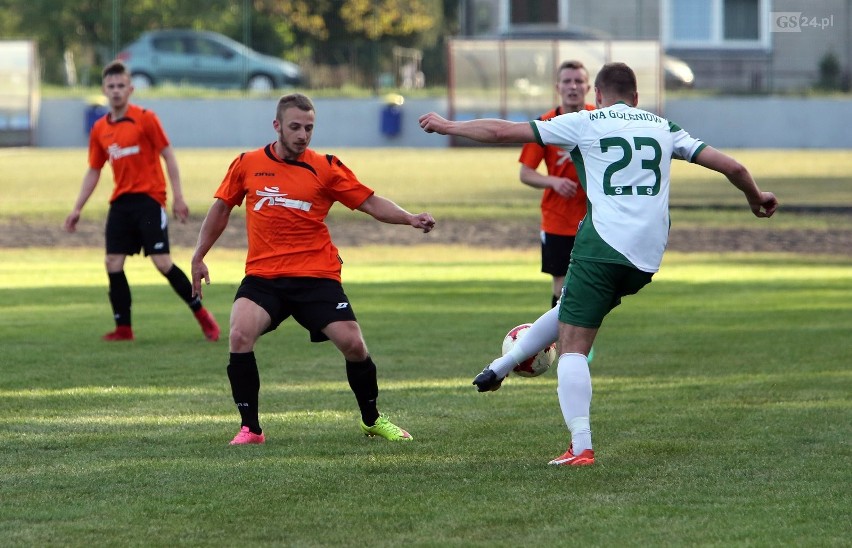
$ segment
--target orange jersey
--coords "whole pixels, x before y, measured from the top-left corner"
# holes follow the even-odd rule
[[[580,222],[586,214],[586,192],[578,185],[577,193],[571,198],[564,198],[551,188],[545,189],[541,200],[542,221],[541,226],[542,230],[548,233],[567,236],[575,236]],[[569,152],[562,148],[550,145],[542,146],[536,143],[526,143],[522,149],[519,162],[535,170],[544,159],[548,175],[566,178],[579,182],[575,166],[570,158]],[[562,114],[560,106],[540,116],[539,120],[546,120]],[[594,106],[586,104],[585,110],[594,110]]]
[[[373,194],[373,190],[361,183],[354,174],[335,156],[319,154],[309,148],[296,160],[284,160],[275,155],[273,143],[263,148],[242,154],[233,161],[215,196],[232,207],[239,206],[245,199],[248,245],[245,274],[266,278],[291,277],[313,277],[340,280],[342,262],[332,241],[325,219],[333,203],[338,202],[354,210]]]
[[[109,113],[96,121],[90,133],[88,161],[91,168],[100,170],[108,160],[112,167],[115,187],[109,202],[112,202],[122,194],[133,193],[147,194],[156,200],[165,208],[166,202],[166,183],[160,160],[160,152],[170,144],[157,117],[153,112],[131,104],[123,118],[111,122]]]

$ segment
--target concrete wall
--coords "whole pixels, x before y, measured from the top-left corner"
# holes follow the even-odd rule
[[[758,98],[708,98],[666,101],[664,115],[697,137],[718,148],[817,148],[852,149],[852,133],[847,126],[852,118],[852,99]],[[275,135],[271,125],[276,101],[268,99],[187,100],[159,99],[138,101],[141,106],[153,109],[159,116],[174,146],[186,148],[209,147],[256,148],[274,140]],[[449,138],[424,133],[416,122],[420,114],[431,111],[447,113],[447,101],[442,99],[407,100],[402,107],[401,130],[399,136],[389,137],[381,133],[381,113],[386,104],[380,99],[319,99],[314,101],[317,112],[317,125],[311,146],[324,149],[343,147],[394,147],[439,148],[449,146]],[[41,105],[35,144],[42,147],[87,147],[86,116],[87,103],[79,99],[43,99]]]
[[[852,118],[852,99],[843,99],[765,98],[716,98],[667,101],[664,116],[681,126],[694,136],[717,148],[803,148],[852,149],[852,133],[849,129],[849,122]]]
[[[174,147],[234,147],[255,148],[275,140],[276,136],[272,126],[277,101],[273,99],[236,99],[208,100],[152,99],[135,101],[138,105],[155,110]],[[446,147],[444,140],[427,134],[420,129],[417,119],[420,114],[431,111],[446,112],[446,100],[407,101],[402,107],[400,133],[392,138],[381,133],[381,114],[385,106],[384,100],[378,99],[318,99],[313,101],[316,109],[316,127],[312,142],[314,148],[345,147]],[[42,99],[35,145],[43,147],[85,147],[88,143],[86,111],[89,105],[82,99]]]

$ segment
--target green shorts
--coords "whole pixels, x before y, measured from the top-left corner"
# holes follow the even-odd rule
[[[605,316],[620,303],[622,297],[636,293],[651,281],[653,273],[644,272],[625,265],[584,260],[576,260],[572,258],[565,281],[559,312],[559,320],[570,325],[589,328],[599,328]]]

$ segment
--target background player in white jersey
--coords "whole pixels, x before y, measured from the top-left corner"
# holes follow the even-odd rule
[[[548,464],[578,466],[594,464],[589,416],[592,389],[587,357],[603,318],[627,295],[634,294],[650,282],[653,275],[659,268],[667,241],[669,225],[668,199],[671,158],[683,159],[721,173],[737,188],[743,192],[755,217],[770,217],[779,205],[773,193],[761,191],[746,168],[732,158],[695,139],[673,123],[639,108],[635,73],[624,63],[607,63],[598,74],[595,83],[595,97],[598,110],[566,114],[547,121],[513,122],[488,118],[456,123],[431,112],[420,117],[421,128],[428,132],[465,137],[482,142],[534,142],[562,146],[570,152],[589,201],[588,213],[577,235],[558,313],[559,362],[557,392],[563,416],[572,436],[568,450]],[[495,361],[473,380],[480,392],[496,390],[517,360],[533,354],[553,339],[555,311],[550,311],[538,319],[519,347],[518,354],[536,348],[524,356],[510,354]]]

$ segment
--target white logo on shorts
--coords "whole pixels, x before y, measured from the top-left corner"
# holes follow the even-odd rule
[[[345,302],[340,302],[339,304],[338,302],[336,309],[341,310],[339,309],[344,309],[348,307],[349,303]]]

